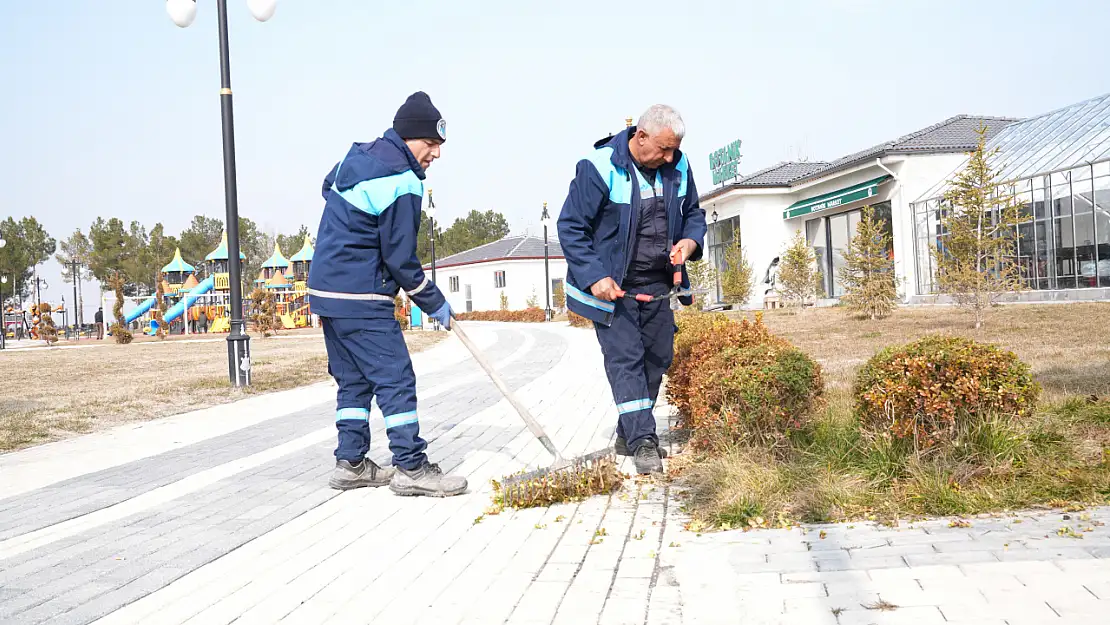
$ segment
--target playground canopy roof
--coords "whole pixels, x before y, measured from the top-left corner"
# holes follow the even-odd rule
[[[275,241],[274,253],[262,264],[262,268],[286,268],[290,266],[290,262],[285,258],[276,242]]]
[[[220,245],[212,252],[206,256],[205,261],[228,260],[228,239],[226,229],[223,233]],[[245,260],[245,256],[241,250],[239,255],[241,260]]]
[[[194,275],[190,274],[184,283],[182,289],[187,291],[192,289],[199,285],[199,283]]]
[[[180,249],[176,248],[173,260],[169,263],[160,270],[164,273],[182,272],[185,273],[194,271],[194,267],[186,262],[182,259]]]
[[[272,289],[288,287],[290,284],[288,280],[281,273],[277,273],[266,282],[266,287]]]
[[[299,251],[290,258],[290,261],[295,262],[311,262],[313,258],[314,250],[313,246],[311,245],[309,237],[306,235],[303,246],[300,251]]]

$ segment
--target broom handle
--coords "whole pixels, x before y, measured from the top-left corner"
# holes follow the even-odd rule
[[[555,458],[557,463],[563,461],[562,456],[551,440],[528,410],[520,403],[502,379],[473,343],[457,320],[452,317],[450,329],[454,332],[482,368],[524,421],[533,434]]]

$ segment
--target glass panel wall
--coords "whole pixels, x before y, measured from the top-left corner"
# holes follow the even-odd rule
[[[1019,180],[1013,188],[1022,220],[1014,234],[1017,241],[1015,255],[1025,287],[1034,290],[1045,290],[1110,287],[1110,160]],[[943,201],[939,198],[913,203],[918,294],[936,294],[934,250],[943,250],[945,233],[942,226]]]

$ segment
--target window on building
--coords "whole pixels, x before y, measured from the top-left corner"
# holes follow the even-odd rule
[[[504,271],[494,271],[495,284],[495,288],[505,288],[506,284],[506,279]]]
[[[844,288],[841,282],[839,272],[845,264],[844,256],[862,218],[862,208],[851,211],[806,220],[805,231],[808,244],[814,250],[818,265],[820,280],[819,296],[824,297],[838,298],[844,295]],[[888,255],[893,255],[892,218],[890,201],[873,205],[874,215],[880,221],[888,239]]]
[[[732,244],[740,234],[739,223],[739,217],[735,216],[710,224],[707,237],[708,259],[718,274],[728,269],[725,260],[725,249]],[[721,301],[723,296],[719,279],[715,285],[717,301]]]
[[[459,286],[459,276],[451,276],[449,279],[449,288],[450,292],[459,292],[460,287]]]

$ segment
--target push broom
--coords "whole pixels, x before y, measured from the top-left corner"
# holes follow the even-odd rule
[[[557,502],[584,498],[591,495],[611,492],[620,487],[624,477],[617,471],[614,448],[607,448],[570,459],[565,458],[526,407],[520,402],[471,340],[458,320],[452,317],[451,329],[456,335],[522,419],[532,433],[554,458],[554,462],[548,467],[504,477],[500,482],[494,481],[495,499],[504,507],[522,508],[548,505]]]

